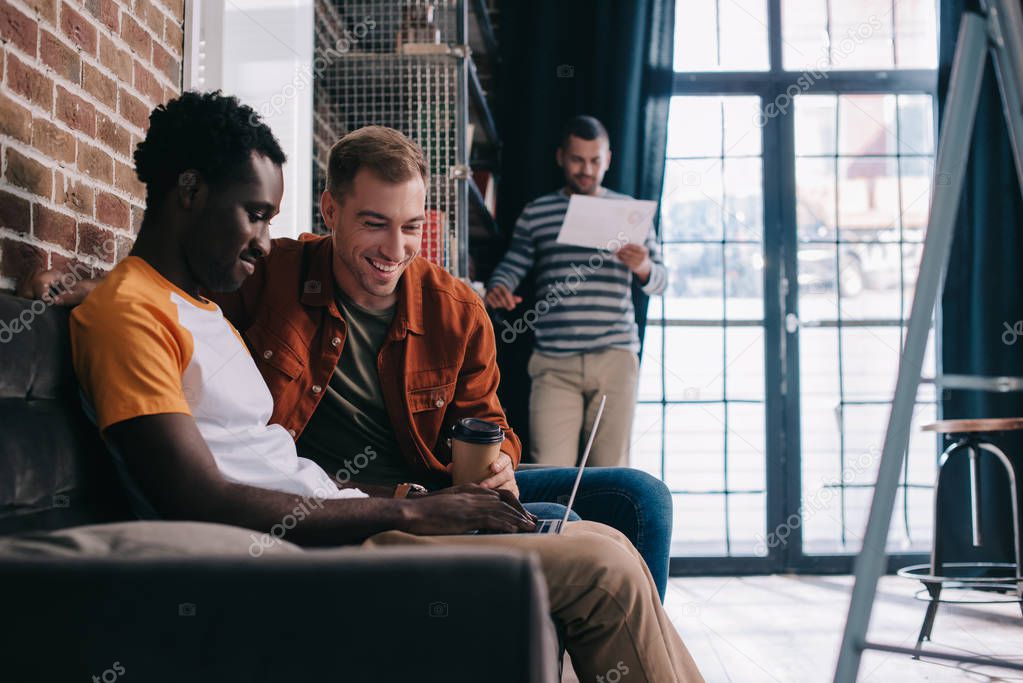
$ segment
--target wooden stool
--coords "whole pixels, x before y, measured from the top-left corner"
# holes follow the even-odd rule
[[[918,650],[924,640],[929,640],[943,587],[959,589],[999,589],[1015,591],[1016,597],[1012,599],[978,600],[957,600],[956,602],[990,603],[995,602],[1018,602],[1023,611],[1023,577],[1021,573],[1021,558],[1018,503],[1015,472],[1011,462],[1002,450],[991,441],[990,435],[999,432],[1023,430],[1023,418],[943,420],[923,426],[922,430],[946,435],[953,443],[941,453],[935,487],[934,535],[930,564],[906,567],[897,573],[901,576],[919,580],[924,584],[929,603],[916,645]],[[968,562],[946,563],[942,561],[940,544],[941,532],[941,514],[939,502],[945,465],[952,456],[964,451],[969,457],[969,472],[972,543],[975,548],[983,545],[980,508],[980,483],[979,458],[982,450],[992,454],[1004,468],[1009,480],[1014,546],[1014,563],[994,563]],[[983,569],[996,573],[1000,571],[1004,576],[971,577],[944,574],[946,569]]]

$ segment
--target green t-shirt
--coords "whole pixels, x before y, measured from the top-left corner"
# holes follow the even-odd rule
[[[318,406],[297,443],[299,454],[315,462],[342,483],[352,482],[390,486],[412,479],[408,466],[402,459],[382,396],[377,365],[378,353],[385,339],[395,313],[395,306],[383,311],[372,311],[359,306],[339,292],[337,302],[338,308],[347,325],[347,335],[342,352]]]

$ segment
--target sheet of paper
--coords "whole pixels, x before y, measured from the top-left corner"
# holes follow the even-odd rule
[[[573,194],[561,229],[557,239],[558,243],[604,250],[613,250],[625,243],[643,244],[651,229],[656,206],[656,201],[604,198]]]

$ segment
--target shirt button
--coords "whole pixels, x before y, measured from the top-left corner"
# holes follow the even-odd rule
[[[289,434],[293,439],[296,438],[296,431],[293,429],[289,429],[288,432]]]
[[[311,390],[314,394],[318,394],[322,391],[322,387],[319,385],[312,385]]]
[[[266,359],[270,359],[273,355],[273,351],[271,350],[265,350],[263,354],[263,358]]]
[[[336,348],[340,345],[341,341],[342,340],[338,337],[334,337],[331,341],[331,345]]]
[[[442,407],[445,403],[444,399],[438,398],[435,402],[435,406],[438,408]]]

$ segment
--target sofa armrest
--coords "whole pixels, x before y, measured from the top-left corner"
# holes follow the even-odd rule
[[[123,674],[143,681],[374,681],[407,680],[556,682],[557,678],[557,645],[539,562],[534,556],[510,551],[437,547],[315,550],[300,554],[254,558],[221,557],[125,558],[0,558],[0,593],[8,634],[2,643],[5,677],[14,680],[113,680]]]

